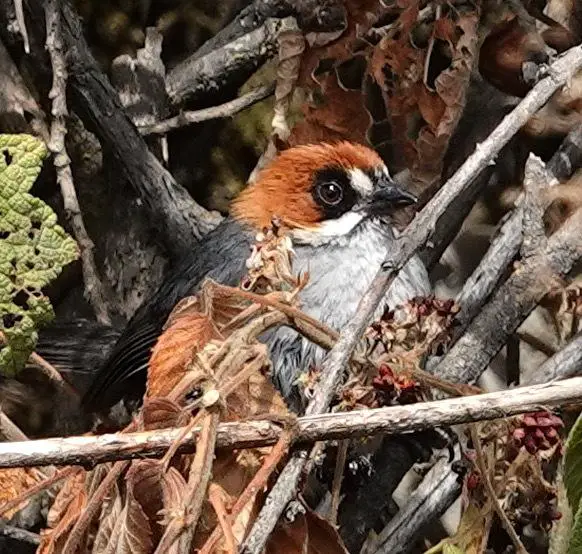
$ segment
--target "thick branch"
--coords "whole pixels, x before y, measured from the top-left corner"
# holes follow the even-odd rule
[[[257,0],[240,12],[234,21],[201,46],[197,51],[169,72],[167,82],[167,93],[174,103],[195,99],[223,88],[236,87],[245,82],[253,71],[277,52],[277,38],[285,18],[294,17],[303,32],[320,31],[341,33],[346,28],[345,11],[342,3],[334,0],[303,0],[299,1],[279,0]]]
[[[377,554],[402,554],[409,551],[419,536],[419,530],[429,521],[443,514],[459,495],[461,491],[461,477],[451,469],[451,465],[446,456],[441,458],[431,469],[411,495],[407,503],[396,515],[381,532],[373,546],[366,549],[366,554],[373,552]]]
[[[93,57],[84,38],[81,21],[66,1],[62,6],[62,25],[63,41],[66,47],[69,73],[69,85],[73,108],[82,118],[87,127],[97,135],[105,151],[113,156],[124,176],[142,198],[145,205],[159,225],[161,236],[170,252],[178,256],[191,249],[192,242],[198,239],[218,224],[221,218],[218,214],[208,212],[196,203],[185,189],[179,185],[149,150],[143,138],[122,109],[117,94]],[[46,69],[50,67],[44,49],[44,1],[32,0],[25,5],[31,46],[31,57],[24,60],[29,62],[32,74],[40,74],[47,79]],[[12,12],[10,1],[0,0],[1,33],[14,43],[15,35],[10,33]]]
[[[545,248],[534,256],[527,258],[514,272],[472,322],[465,333],[432,371],[441,378],[449,381],[467,383],[473,382],[478,378],[505,343],[509,335],[512,334],[554,284],[556,276],[568,274],[574,263],[582,257],[582,210],[577,210],[549,240]]]
[[[561,406],[582,401],[582,376],[549,384],[517,388],[512,390],[395,407],[307,416],[298,419],[296,429],[296,442],[305,444],[323,440],[335,440],[377,435],[392,435],[417,432],[438,427],[506,417],[537,410],[543,407]],[[63,465],[80,465],[135,458],[163,456],[169,447],[182,435],[183,428],[143,432],[108,434],[94,437],[86,436],[0,443],[0,467],[28,467],[52,464]],[[216,444],[218,448],[229,449],[251,448],[275,444],[284,430],[277,424],[268,420],[224,424],[219,425]],[[195,427],[183,440],[179,452],[193,452],[200,429]]]
[[[339,339],[322,364],[321,377],[312,400],[307,409],[306,414],[321,413],[328,408],[352,353],[377,307],[397,273],[415,253],[420,248],[426,244],[434,232],[438,221],[457,196],[467,188],[475,177],[490,163],[501,149],[545,102],[582,67],[582,45],[569,50],[552,64],[547,77],[541,80],[476,150],[415,218],[397,242],[393,253],[389,257],[361,301],[354,317],[343,329]],[[288,502],[293,498],[298,485],[306,454],[296,453],[292,457],[268,497],[243,546],[243,552],[257,554],[262,551],[269,536]]]
[[[499,230],[490,247],[478,266],[466,282],[461,292],[457,298],[462,310],[458,318],[461,325],[456,332],[460,333],[477,314],[479,310],[496,287],[509,265],[519,252],[523,237],[522,232],[523,206],[518,205],[523,202],[523,194],[517,201],[518,206],[508,217]],[[555,176],[560,181],[567,179],[582,162],[582,125],[572,131],[566,138],[560,148],[547,164],[547,170]],[[549,203],[547,197],[543,201],[543,208],[547,207]],[[552,181],[550,185],[556,183]]]
[[[578,374],[582,371],[582,333],[579,333],[563,348],[549,358],[532,373],[530,379],[523,384],[531,385],[545,383],[560,379],[564,379],[572,377]]]

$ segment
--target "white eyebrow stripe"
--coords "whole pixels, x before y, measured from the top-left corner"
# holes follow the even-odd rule
[[[369,196],[373,191],[373,185],[372,181],[368,175],[358,168],[354,168],[349,171],[352,187],[359,193],[363,196]]]

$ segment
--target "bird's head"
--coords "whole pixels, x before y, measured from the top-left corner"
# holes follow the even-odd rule
[[[374,150],[362,145],[346,142],[299,146],[285,150],[258,174],[256,181],[242,192],[233,203],[231,212],[235,219],[259,229],[270,226],[273,217],[278,217],[297,242],[316,244],[328,242],[350,233],[367,219],[389,217],[395,208],[417,202],[415,196],[399,186],[394,182],[381,158]]]

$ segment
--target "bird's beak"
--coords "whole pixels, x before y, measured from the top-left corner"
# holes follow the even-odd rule
[[[391,178],[385,178],[378,184],[369,201],[368,210],[372,215],[388,215],[394,208],[414,204],[419,200],[416,196],[398,185]]]

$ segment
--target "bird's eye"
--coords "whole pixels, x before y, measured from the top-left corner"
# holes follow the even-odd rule
[[[338,183],[332,181],[328,181],[317,185],[317,193],[320,199],[326,204],[332,206],[336,206],[342,201],[343,197],[343,191],[341,187]]]

